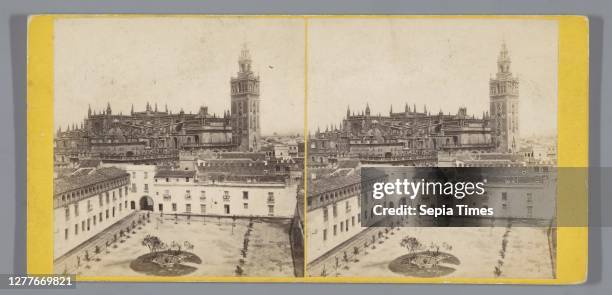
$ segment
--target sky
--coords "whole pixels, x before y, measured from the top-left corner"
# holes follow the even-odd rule
[[[55,128],[62,127],[81,122],[86,117],[89,104],[97,113],[106,108],[107,103],[111,104],[113,113],[129,114],[132,103],[136,111],[144,111],[147,102],[156,103],[161,111],[167,103],[169,109],[176,113],[183,109],[186,113],[197,112],[200,106],[208,106],[210,112],[221,114],[230,108],[230,79],[238,70],[238,57],[244,44],[250,49],[254,72],[260,75],[260,103],[262,134],[304,133],[304,66],[305,60],[304,21],[300,19],[275,18],[271,19],[231,17],[167,17],[101,18],[71,18],[58,20],[55,24],[54,40],[55,68]]]
[[[459,107],[467,107],[468,113],[480,116],[489,109],[488,81],[496,73],[496,62],[503,40],[507,45],[512,61],[511,70],[520,79],[520,131],[522,135],[556,135],[557,117],[557,60],[558,26],[556,21],[526,19],[520,20],[473,19],[331,18],[311,18],[308,22],[308,40],[306,45],[304,20],[297,18],[218,17],[164,17],[98,18],[70,18],[58,20],[55,25],[55,128],[81,122],[86,115],[88,106],[99,112],[110,102],[114,113],[128,114],[133,103],[136,111],[143,111],[147,101],[161,109],[167,104],[171,111],[197,112],[200,106],[208,106],[210,111],[221,114],[230,107],[230,79],[238,70],[237,60],[242,46],[246,43],[251,52],[254,71],[261,76],[261,122],[263,134],[294,134],[303,131],[305,87],[308,95],[308,127],[312,130],[341,122],[348,106],[355,111],[362,111],[368,102],[373,114],[388,114],[391,104],[395,111],[403,110],[405,102],[421,111],[426,103],[431,112],[455,113]],[[306,69],[308,79],[305,86]]]
[[[489,109],[489,79],[496,73],[496,62],[503,40],[507,45],[512,61],[511,70],[520,80],[519,127],[522,135],[556,135],[557,117],[557,71],[558,29],[556,21],[536,20],[452,19],[328,19],[309,20],[308,39],[308,96],[309,130],[315,130],[333,124],[338,125],[346,114],[347,105],[356,111],[363,111],[368,102],[373,114],[388,115],[391,104],[395,112],[403,110],[406,103],[422,112],[425,103],[432,112],[456,113],[459,107],[466,106],[469,114],[480,116]]]

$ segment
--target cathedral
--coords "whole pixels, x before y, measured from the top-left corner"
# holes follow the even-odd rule
[[[437,152],[442,151],[452,154],[459,152],[500,153],[517,153],[519,148],[518,80],[510,71],[511,58],[504,42],[498,55],[496,76],[489,81],[490,89],[489,97],[490,103],[490,112],[484,112],[479,116],[469,115],[466,107],[460,107],[455,113],[431,112],[426,105],[419,109],[406,103],[402,111],[396,112],[391,105],[388,115],[372,114],[370,106],[366,105],[363,111],[355,112],[347,108],[346,115],[338,126],[328,126],[325,131],[317,130],[310,140],[310,161],[315,165],[324,162],[331,157],[358,157],[364,162],[418,165],[435,163]]]
[[[109,102],[105,110],[96,111],[89,108],[87,116],[81,124],[69,126],[66,130],[58,129],[55,139],[55,159],[56,167],[66,167],[76,163],[83,159],[97,159],[105,162],[153,164],[164,164],[178,160],[179,151],[202,150],[256,152],[260,150],[259,77],[254,74],[251,68],[251,57],[246,45],[241,51],[238,62],[239,69],[236,77],[232,77],[230,82],[231,92],[231,111],[224,111],[222,115],[210,113],[207,106],[202,106],[194,113],[187,113],[182,109],[176,113],[169,111],[167,105],[161,110],[157,104],[153,105],[147,102],[144,111],[135,111],[133,104],[129,114],[114,113]]]

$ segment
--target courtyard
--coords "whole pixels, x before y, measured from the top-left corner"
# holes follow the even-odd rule
[[[353,248],[344,250],[351,254],[349,259],[339,254],[329,257],[324,270],[319,266],[313,269],[310,275],[319,277],[321,272],[326,276],[361,277],[437,277],[488,278],[500,277],[517,278],[553,278],[554,253],[551,255],[547,228],[537,227],[477,227],[455,228],[417,227],[397,227],[386,232],[381,228],[384,233],[373,242],[367,239],[367,247],[363,248],[364,242],[360,242],[361,248],[357,250]],[[413,249],[409,249],[410,242],[417,244]],[[334,262],[335,257],[339,257],[340,265]],[[439,271],[423,272],[428,268]],[[432,263],[432,257],[435,261],[433,267],[426,263]]]
[[[150,255],[151,251],[142,241],[148,236],[154,236],[167,246],[180,245],[184,254],[191,256],[179,265],[189,270],[178,275],[201,276],[264,276],[293,277],[294,273],[289,236],[290,219],[276,219],[216,217],[160,215],[151,213],[149,218],[130,232],[123,235],[114,243],[87,261],[83,261],[75,271],[79,276],[144,276],[152,274],[134,267],[133,261]]]

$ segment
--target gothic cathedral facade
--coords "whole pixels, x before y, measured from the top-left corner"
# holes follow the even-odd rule
[[[497,64],[497,72],[495,78],[490,79],[490,116],[492,128],[492,139],[497,151],[504,153],[514,153],[519,151],[519,80],[510,72],[511,61],[507,47],[504,41],[498,57]]]

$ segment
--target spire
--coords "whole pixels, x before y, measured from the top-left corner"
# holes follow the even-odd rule
[[[110,102],[108,102],[107,105],[106,113],[107,115],[111,115],[112,114],[111,105],[110,107]]]
[[[391,103],[390,108],[390,115],[394,114],[393,113],[393,106]]]
[[[409,113],[410,111],[410,109],[408,103],[405,103],[405,113]]]
[[[92,105],[88,104],[88,117],[91,117],[92,113],[91,106]]]
[[[149,102],[147,101],[145,110],[146,112],[150,112],[151,111],[151,107]]]
[[[347,118],[349,118],[351,113],[350,114],[350,109],[348,104],[347,107],[347,111],[346,112]]]
[[[251,73],[251,55],[246,43],[244,43],[240,54],[238,62],[239,64],[239,72],[242,73]]]
[[[131,107],[131,111],[130,114],[133,115],[134,115],[134,104],[132,103]]]
[[[424,113],[427,114],[427,107],[428,106],[424,105]]]
[[[500,52],[498,56],[497,62],[498,66],[498,71],[497,76],[504,75],[510,75],[510,69],[511,61],[509,53],[505,40],[502,43]]]
[[[168,107],[166,103],[165,106],[165,112],[168,113]]]
[[[154,111],[157,112],[158,110],[157,103],[155,103],[155,107]]]
[[[370,116],[370,110],[369,103],[366,104],[365,114],[366,116]]]

